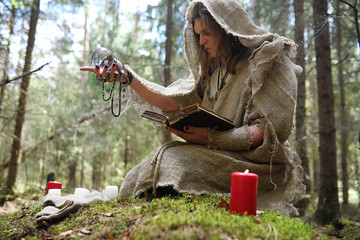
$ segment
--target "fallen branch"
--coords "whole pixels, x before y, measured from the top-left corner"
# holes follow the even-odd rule
[[[43,65],[36,69],[25,73],[19,76],[17,76],[11,79],[7,79],[0,83],[0,87],[10,83],[11,82],[18,80],[31,74],[41,70],[43,67],[51,63],[52,62],[50,62],[43,64]]]

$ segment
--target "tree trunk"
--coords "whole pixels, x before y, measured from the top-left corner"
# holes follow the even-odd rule
[[[348,125],[347,122],[347,115],[345,99],[344,81],[343,70],[342,53],[343,47],[342,34],[341,11],[340,6],[340,2],[336,0],[336,16],[335,20],[336,36],[335,38],[337,55],[338,62],[337,66],[338,70],[339,97],[340,101],[340,112],[339,116],[340,136],[341,162],[342,176],[342,184],[343,204],[348,206],[348,188],[349,190],[348,183],[349,179],[348,174],[348,168],[347,157],[348,153],[347,134]]]
[[[88,29],[87,24],[88,26],[88,1],[86,0],[84,2],[85,15],[84,24],[84,46],[83,57],[82,66],[87,66],[88,64],[89,43],[89,38]],[[85,92],[85,85],[88,77],[88,73],[85,71],[84,70],[81,74],[81,90],[82,96]]]
[[[83,53],[82,66],[87,66],[88,64],[89,44],[88,22],[88,11],[89,13],[88,6],[88,0],[85,0],[84,3],[85,16],[84,17],[84,48]],[[86,82],[88,78],[88,73],[84,71],[81,74],[81,102],[84,108],[87,107],[83,104],[85,96]],[[83,156],[81,160],[80,179],[80,186],[83,186],[84,178],[84,159]]]
[[[168,13],[167,11],[166,31],[166,50],[165,48],[166,54],[164,72],[164,86],[168,86],[171,82],[171,71],[172,51],[172,42],[173,22],[173,0],[169,0],[167,1],[167,5]]]
[[[8,28],[9,26],[9,34],[7,44],[5,48],[4,58],[3,67],[3,77],[2,82],[7,81],[9,77],[8,78],[9,58],[10,52],[11,40],[14,30],[14,26],[16,14],[16,9],[13,4],[11,11],[11,15],[9,21]],[[6,85],[0,87],[0,115],[1,117],[1,113],[3,106],[3,102],[5,94]],[[2,164],[5,165],[5,161],[6,161],[5,155],[3,151],[7,150],[3,148],[1,149],[0,150],[0,155],[4,157],[3,161]],[[4,177],[6,168],[1,168],[1,170],[0,174]],[[3,129],[2,118],[0,117],[0,129]],[[0,146],[4,146],[3,142],[2,144],[3,139],[1,137],[0,142]],[[1,184],[4,179],[1,176],[0,180]]]
[[[135,19],[133,34],[132,33],[133,37],[133,40],[135,44],[138,44],[139,29],[140,19],[140,11],[136,11],[134,18]]]
[[[171,82],[171,67],[172,47],[172,41],[173,21],[173,0],[168,0],[167,2],[167,6],[168,12],[167,11],[166,32],[166,54],[164,72],[164,86],[168,86]],[[167,142],[171,140],[171,134],[168,130],[164,130],[163,133],[163,143]]]
[[[330,43],[328,16],[327,14],[328,6],[328,0],[313,0],[313,13],[314,29],[316,37],[315,42],[316,59],[317,81],[319,115],[319,132],[320,172],[320,182],[318,208],[315,214],[316,220],[321,224],[327,224],[339,217],[339,207],[337,181],[336,150],[335,123],[333,85],[332,81],[331,68]]]
[[[306,140],[307,136],[306,131],[306,124],[305,120],[306,116],[306,109],[305,105],[306,97],[306,87],[305,83],[306,77],[306,69],[304,43],[305,20],[304,13],[304,0],[294,0],[293,5],[294,5],[295,19],[295,36],[296,42],[298,46],[298,53],[296,59],[296,63],[303,68],[303,72],[298,79],[298,89],[296,111],[296,151],[302,161],[302,165],[304,169],[304,176],[305,174],[304,183],[306,186],[306,193],[309,194],[311,193],[311,186],[309,164],[307,153],[307,144]],[[306,199],[301,202],[300,207],[301,211],[305,209],[309,203]]]
[[[309,85],[307,95],[308,102],[311,102],[311,107],[308,108],[308,116],[309,124],[306,126],[309,126],[309,129],[307,141],[308,145],[307,152],[309,161],[309,165],[313,166],[312,167],[311,184],[312,195],[316,196],[318,195],[319,185],[320,185],[319,181],[320,175],[319,151],[318,146],[319,139],[318,120],[318,106],[315,104],[318,102],[317,97],[317,89],[316,76],[312,75],[307,75],[307,81]],[[307,48],[308,59],[315,59],[315,52],[314,41],[307,41]],[[313,34],[312,29],[306,27],[306,32],[307,36],[311,36]],[[313,72],[313,70],[309,69],[311,70],[306,70],[306,72]]]
[[[80,178],[80,185],[81,187],[84,186],[84,177],[85,165],[84,156],[82,156],[81,159],[81,163]]]
[[[4,56],[3,69],[3,78],[2,82],[7,81],[8,79],[9,58],[10,53],[11,39],[14,32],[14,26],[16,14],[17,7],[16,9],[14,5],[12,5],[11,14],[8,25],[9,30],[9,34]],[[6,85],[0,87],[0,115],[1,117],[1,113],[3,101],[5,93]]]
[[[6,186],[7,188],[12,189],[15,183],[16,179],[18,164],[17,162],[21,148],[22,129],[24,124],[25,110],[27,97],[27,93],[30,80],[30,75],[29,75],[22,78],[22,81],[20,87],[20,93],[17,112],[16,115],[14,135],[9,166],[8,175]],[[23,71],[24,73],[29,71],[31,66],[33,48],[34,48],[35,39],[37,23],[39,16],[39,12],[40,0],[35,0],[31,6],[30,25],[28,36],[28,40]]]
[[[101,184],[101,171],[102,165],[100,160],[98,160],[102,158],[100,156],[96,156],[93,161],[93,165],[92,180],[92,188],[96,190],[100,190]]]
[[[67,190],[70,191],[74,190],[76,186],[76,172],[77,164],[77,160],[73,160],[73,161],[69,163],[68,168],[69,172],[68,175],[68,179]]]
[[[129,150],[128,141],[129,137],[127,134],[125,138],[125,142],[124,157],[124,169],[126,170],[128,162],[129,162],[129,158],[128,160],[129,156],[128,154]]]

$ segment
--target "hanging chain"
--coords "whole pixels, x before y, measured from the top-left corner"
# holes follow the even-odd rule
[[[119,107],[118,112],[116,115],[114,112],[114,104],[113,106],[114,98],[114,90],[116,83],[115,81],[114,81],[108,98],[106,100],[105,95],[105,86],[104,88],[105,82],[102,82],[102,88],[103,92],[102,94],[103,100],[107,102],[108,101],[111,99],[111,109],[113,116],[118,117],[120,116],[121,112],[121,101],[122,85],[120,81],[119,86],[119,94],[118,101]]]
[[[121,112],[121,99],[122,85],[123,84],[119,83],[119,92],[118,103],[119,105],[118,110],[118,114],[116,114],[115,115],[113,106],[114,96],[112,97],[111,102],[111,109],[113,116],[118,117],[120,116]],[[115,84],[114,82],[114,84],[113,87]]]
[[[116,81],[114,81],[108,98],[106,100],[105,95],[105,83],[109,81],[109,69],[106,76],[106,77],[101,78],[97,78],[102,84],[102,88],[103,92],[102,96],[104,101],[108,102],[111,98],[111,109],[113,116],[118,117],[120,116],[121,112],[121,101],[123,89],[122,90],[123,85],[125,87],[129,85],[132,81],[133,77],[131,73],[132,72],[127,71],[127,73],[122,74],[120,69],[117,64],[117,60],[115,58],[114,61],[116,64],[116,70],[119,75],[120,73],[119,87],[119,91],[118,102],[119,106],[117,115],[116,113],[115,115],[114,108],[114,103],[113,105],[114,99],[114,90],[116,83]],[[116,79],[117,74],[115,72],[115,76],[114,78]],[[123,64],[121,63],[123,68],[125,69]],[[124,91],[125,93],[125,88]]]
[[[104,88],[105,82],[102,82],[102,88],[103,92],[102,96],[104,101],[107,101],[105,102],[109,101],[112,96],[113,91],[115,86],[115,82],[114,82],[111,90],[109,96],[109,98],[105,99],[105,86]]]

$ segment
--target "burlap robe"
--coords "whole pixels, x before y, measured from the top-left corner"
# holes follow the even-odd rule
[[[120,197],[134,197],[152,187],[171,186],[178,191],[196,194],[226,194],[230,193],[231,172],[248,170],[259,175],[258,208],[276,210],[285,215],[296,213],[294,205],[306,191],[302,181],[303,173],[300,159],[290,150],[287,141],[293,126],[293,117],[297,86],[296,76],[301,73],[301,68],[293,64],[289,59],[295,55],[296,47],[293,41],[268,32],[254,25],[247,14],[235,0],[196,0],[191,3],[186,14],[188,22],[184,32],[186,56],[192,73],[188,79],[181,79],[166,88],[147,81],[136,75],[142,82],[144,86],[153,91],[172,96],[183,106],[198,102],[233,121],[237,128],[224,132],[211,131],[209,146],[202,146],[178,142],[171,142],[164,145],[152,156],[129,171],[120,189]],[[229,76],[216,101],[208,95],[209,87],[200,88],[199,50],[199,46],[195,39],[191,17],[195,4],[202,2],[212,15],[226,31],[238,37],[241,43],[247,47],[255,49],[250,58],[240,63],[236,74]],[[260,124],[264,132],[264,141],[262,145],[256,148],[251,148],[251,137],[248,132],[248,125],[255,123]],[[131,100],[135,107],[141,112],[146,109],[160,111],[143,101],[136,93],[131,91]]]

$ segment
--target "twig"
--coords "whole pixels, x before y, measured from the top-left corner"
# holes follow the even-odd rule
[[[27,76],[38,71],[39,71],[45,66],[51,63],[51,61],[49,62],[44,64],[38,68],[34,70],[27,72],[19,76],[13,77],[15,78],[4,80],[1,84],[0,82],[0,86],[4,86],[9,83],[13,81],[15,81]]]
[[[313,35],[309,37],[309,39],[305,42],[309,42],[311,41],[315,38],[326,28],[328,23],[329,23],[329,20],[328,20],[324,21],[324,22],[320,28],[319,26],[319,28],[316,32],[315,31]]]
[[[354,8],[356,7],[356,0],[353,6],[351,3],[350,3],[344,0],[340,0],[340,2],[342,2],[349,6],[349,7]]]
[[[349,6],[353,10],[354,14],[354,19],[356,31],[358,44],[358,45],[360,49],[360,31],[359,20],[359,16],[357,6],[357,0],[354,1],[354,4],[352,4],[344,0],[338,0],[341,2]],[[360,52],[359,54],[359,59],[360,57]]]

